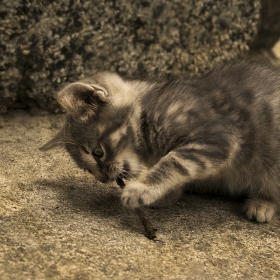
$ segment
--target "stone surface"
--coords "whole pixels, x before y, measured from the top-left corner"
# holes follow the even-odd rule
[[[167,208],[154,210],[145,208],[145,214],[158,230],[156,241],[151,241],[144,237],[144,230],[137,216],[129,210],[122,207],[120,200],[121,189],[114,184],[104,185],[98,183],[88,174],[76,168],[66,153],[59,151],[41,152],[37,149],[55,134],[63,124],[65,116],[44,114],[40,111],[23,111],[19,110],[0,115],[0,250],[0,280],[29,279],[212,279],[280,279],[280,218],[278,214],[269,224],[258,224],[247,220],[242,213],[242,202],[214,196],[200,196],[192,194],[184,194],[177,205]]]
[[[243,0],[207,0],[183,0],[163,1],[159,0],[149,1],[142,0],[130,1],[125,0],[113,1],[85,0],[75,1],[71,0],[51,1],[1,0],[0,5],[0,112],[5,112],[9,108],[27,108],[38,106],[56,112],[60,109],[54,97],[57,90],[68,82],[72,82],[92,74],[98,70],[111,70],[128,74],[138,71],[152,73],[170,73],[186,72],[192,75],[198,75],[211,67],[214,63],[246,53],[257,32],[260,12],[260,0],[249,1]]]

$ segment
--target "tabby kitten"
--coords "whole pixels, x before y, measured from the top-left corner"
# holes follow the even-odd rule
[[[93,174],[97,180],[104,183],[114,180],[122,179],[127,180],[122,196],[122,201],[125,206],[136,209],[141,206],[162,205],[175,201],[180,195],[183,187],[190,185],[197,190],[201,188],[219,191],[232,195],[246,194],[248,198],[245,204],[245,211],[248,218],[260,222],[269,222],[272,218],[280,199],[280,73],[250,62],[232,62],[217,67],[202,77],[188,80],[185,77],[150,81],[140,80],[127,80],[114,73],[102,72],[93,77],[70,84],[58,93],[57,100],[68,113],[66,124],[58,134],[42,148],[46,150],[58,146],[64,146],[79,166]]]

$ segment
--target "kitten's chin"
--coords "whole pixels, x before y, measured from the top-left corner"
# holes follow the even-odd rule
[[[84,170],[89,172],[90,174],[94,176],[96,180],[102,183],[108,183],[106,182],[111,181],[107,175],[103,173],[99,173],[95,174],[92,170],[88,168],[84,168]]]

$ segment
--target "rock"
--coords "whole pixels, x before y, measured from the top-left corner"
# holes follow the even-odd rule
[[[257,34],[260,11],[260,1],[232,0],[210,1],[198,0],[149,1],[143,0],[129,1],[125,0],[113,1],[82,0],[78,1],[70,0],[52,1],[48,0],[38,1],[2,0],[0,4],[1,25],[0,46],[1,59],[0,64],[0,112],[4,112],[11,108],[27,108],[38,106],[53,112],[59,112],[60,108],[55,99],[55,93],[68,82],[72,82],[101,70],[110,70],[130,74],[138,71],[150,73],[187,73],[191,75],[198,75],[204,72],[217,62],[248,52],[250,44]]]

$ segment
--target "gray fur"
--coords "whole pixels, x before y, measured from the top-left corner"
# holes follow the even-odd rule
[[[58,94],[58,101],[68,112],[67,122],[61,132],[42,148],[51,148],[62,144],[81,168],[89,170],[100,182],[107,182],[121,177],[127,180],[122,196],[122,201],[125,206],[135,208],[144,205],[164,205],[175,201],[181,193],[183,187],[188,185],[197,190],[217,191],[232,195],[246,194],[248,199],[245,205],[245,211],[248,218],[261,222],[269,222],[272,218],[280,199],[280,88],[279,73],[266,67],[248,62],[232,62],[217,67],[202,77],[189,80],[183,77],[159,80],[126,80],[113,73],[103,72],[91,78],[69,85]]]

